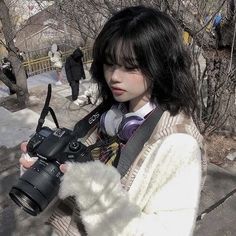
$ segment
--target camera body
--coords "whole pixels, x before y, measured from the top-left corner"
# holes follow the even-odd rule
[[[55,131],[47,127],[43,127],[40,131],[34,134],[28,142],[27,147],[27,151],[30,156],[36,156],[40,159],[50,162],[53,162],[61,164],[67,161],[74,161],[83,162],[91,160],[89,156],[86,155],[90,153],[86,153],[87,148],[85,145],[75,139],[73,135],[71,130],[64,128],[57,128]]]
[[[67,161],[82,162],[86,162],[92,160],[89,150],[84,144],[76,140],[71,130],[64,128],[58,128],[54,130],[47,127],[43,127],[31,137],[27,145],[27,151],[29,155],[38,157],[38,159],[19,179],[16,185],[13,186],[9,194],[13,201],[23,208],[25,211],[34,216],[43,211],[58,193],[60,185],[60,178],[64,175],[60,170],[59,166]]]

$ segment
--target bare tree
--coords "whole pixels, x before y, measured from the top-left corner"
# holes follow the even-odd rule
[[[195,76],[198,82],[198,91],[200,100],[199,104],[200,108],[196,120],[202,132],[207,135],[222,128],[234,129],[235,125],[235,115],[236,110],[235,99],[235,88],[236,84],[235,75],[236,64],[234,51],[235,47],[235,6],[233,0],[205,1],[194,1],[182,1],[178,1],[178,5],[169,9],[170,14],[176,18],[179,23],[193,38],[190,48],[193,53],[192,56],[194,60]],[[201,73],[196,48],[200,51],[206,60],[206,69]],[[217,25],[212,25],[217,14],[221,14],[221,22]],[[206,93],[202,93],[204,89]]]
[[[8,57],[12,65],[14,74],[15,74],[16,78],[16,85],[12,84],[8,78],[1,73],[0,76],[0,80],[13,90],[15,90],[17,94],[17,99],[19,103],[20,106],[24,106],[27,104],[29,95],[28,96],[28,91],[26,77],[25,71],[23,67],[23,65],[19,57],[18,58],[17,50],[14,43],[13,38],[14,40],[14,28],[12,24],[11,19],[9,12],[9,10],[6,4],[3,0],[0,0],[0,20],[2,24],[2,30],[5,40],[5,42],[1,40],[0,43],[4,45],[8,52]]]
[[[62,0],[54,0],[55,3],[58,8],[66,17],[67,24],[71,24],[78,29],[85,44],[93,42],[105,21],[115,12],[123,7],[142,4],[143,5],[148,5],[166,12],[172,16],[178,23],[182,30],[188,32],[192,38],[192,42],[188,47],[193,59],[193,72],[197,82],[199,98],[199,110],[196,115],[196,120],[201,131],[207,135],[226,126],[235,127],[235,118],[236,114],[235,103],[235,77],[236,59],[234,51],[236,47],[235,41],[236,19],[235,0],[134,0],[114,0],[110,1],[104,0],[85,0],[81,1],[77,0],[68,1]],[[206,61],[206,66],[204,70],[200,69],[199,55],[203,55]],[[222,16],[222,21],[216,26],[212,26],[215,19],[219,12]]]
[[[87,0],[81,1],[73,0],[69,1],[61,0],[54,0],[56,11],[60,13],[55,15],[55,11],[48,9],[48,10],[55,19],[61,20],[63,14],[63,19],[64,23],[72,28],[76,29],[79,33],[81,37],[82,44],[86,45],[91,44],[96,37],[102,26],[107,17],[109,17],[114,10],[104,5],[102,0]],[[44,8],[43,1],[37,0],[38,5],[43,9]]]

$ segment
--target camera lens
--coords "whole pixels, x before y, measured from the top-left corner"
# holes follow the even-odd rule
[[[13,188],[9,194],[11,198],[16,204],[22,208],[28,213],[34,216],[35,216],[41,211],[38,205],[29,197],[20,191],[20,190]]]
[[[59,169],[59,166],[54,163],[47,163],[39,159],[35,163],[35,164],[22,175],[15,186],[13,186],[9,194],[13,201],[29,214],[35,216],[44,210],[55,196],[57,195],[59,188],[60,182],[60,178],[62,174]]]

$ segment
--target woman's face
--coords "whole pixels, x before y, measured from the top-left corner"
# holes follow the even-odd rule
[[[150,94],[149,90],[150,84],[146,78],[139,69],[133,68],[126,68],[123,66],[112,64],[104,64],[103,68],[104,70],[104,75],[107,83],[112,93],[115,100],[119,102],[129,102],[129,112],[135,112],[144,105],[150,100]]]

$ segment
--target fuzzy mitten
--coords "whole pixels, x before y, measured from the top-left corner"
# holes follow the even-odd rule
[[[140,209],[135,205],[129,201],[128,193],[123,190],[120,181],[120,175],[116,169],[111,166],[107,166],[99,161],[93,161],[95,162],[79,163],[68,163],[68,168],[62,179],[61,186],[59,193],[59,197],[63,199],[69,196],[74,196],[79,207],[83,223],[84,223],[88,235],[119,235],[124,228],[132,221],[132,219],[140,215]]]

